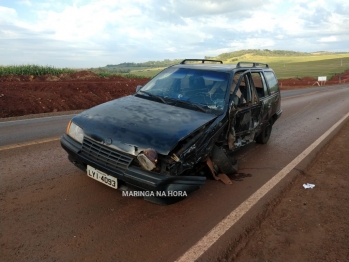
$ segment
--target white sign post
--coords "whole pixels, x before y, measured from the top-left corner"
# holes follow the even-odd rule
[[[319,76],[318,79],[318,83],[319,81],[321,86],[326,83],[327,79],[327,77],[325,76]]]

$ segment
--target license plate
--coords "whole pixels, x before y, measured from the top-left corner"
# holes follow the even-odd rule
[[[87,166],[87,174],[89,177],[94,179],[102,183],[115,189],[117,189],[118,184],[117,183],[117,178],[114,177],[106,174],[88,165]]]

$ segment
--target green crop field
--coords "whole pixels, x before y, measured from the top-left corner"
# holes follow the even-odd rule
[[[39,76],[47,74],[56,75],[58,75],[64,73],[71,73],[77,71],[72,69],[64,68],[57,68],[49,66],[28,65],[15,65],[11,66],[0,66],[0,75],[28,75]]]
[[[279,79],[303,77],[308,76],[316,78],[319,76],[327,76],[327,79],[329,79],[335,75],[342,73],[349,70],[349,54],[334,54],[326,55],[320,54],[318,55],[310,55],[294,56],[267,56],[245,55],[241,57],[237,58],[229,59],[223,62],[230,64],[235,64],[239,61],[262,62],[267,63],[274,70],[277,75]]]
[[[153,68],[138,70],[132,70],[131,73],[135,75],[142,76],[149,78],[152,78],[153,77],[165,68],[165,67],[163,68]]]
[[[342,73],[349,70],[349,57],[344,58],[338,58],[322,60],[313,61],[295,62],[288,62],[290,63],[282,62],[271,62],[269,66],[273,68],[279,79],[290,78],[301,78],[307,76],[316,78],[319,76],[327,76],[327,79],[331,79],[334,75]]]
[[[327,76],[327,79],[331,79],[334,75],[342,73],[349,70],[349,53],[331,53],[325,52],[311,53],[277,50],[274,51],[268,50],[249,49],[251,50],[243,50],[220,54],[216,57],[206,57],[204,58],[221,60],[226,64],[235,64],[240,61],[253,62],[259,62],[266,63],[276,72],[278,79],[293,78],[301,78],[307,76],[316,78],[319,76]],[[126,77],[144,77],[149,78],[153,77],[162,70],[168,66],[179,63],[181,59],[172,60],[166,59],[162,61],[150,61],[142,63],[123,63],[116,65],[108,65],[104,67],[86,69],[105,77],[112,75],[118,75]],[[20,65],[16,66],[0,66],[0,75],[10,74],[25,75],[32,75],[37,76],[47,74],[57,75],[63,73],[70,73],[76,71],[68,68],[56,68],[48,66],[26,65]]]
[[[278,79],[293,78],[301,78],[307,76],[316,78],[319,76],[327,76],[327,80],[336,75],[349,70],[349,53],[344,54],[335,54],[325,55],[321,54],[317,55],[312,54],[297,56],[264,56],[249,54],[243,55],[240,57],[230,58],[222,61],[226,64],[235,64],[240,61],[255,62],[261,62],[266,63],[276,72]],[[161,68],[135,69],[130,71],[131,74],[148,77],[153,77],[166,67]],[[210,58],[211,59],[219,59],[219,57]]]

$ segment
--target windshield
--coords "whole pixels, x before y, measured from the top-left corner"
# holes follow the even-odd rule
[[[227,87],[228,85],[229,74],[222,72],[209,71],[193,69],[177,68],[168,68],[160,73],[144,86],[140,91],[140,92],[144,91],[153,95],[159,96],[167,101],[184,101],[189,103],[175,103],[175,105],[179,106],[190,103],[193,104],[198,105],[206,110],[219,112],[223,110]]]

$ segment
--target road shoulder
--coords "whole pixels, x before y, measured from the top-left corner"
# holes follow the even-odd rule
[[[245,246],[239,245],[239,250],[230,250],[221,261],[348,261],[349,255],[349,220],[348,222],[349,212],[348,199],[349,185],[348,181],[349,171],[349,123],[348,120],[339,132],[318,154],[305,171],[294,179],[291,186],[283,193],[278,204],[261,223],[259,227],[252,231]],[[302,185],[309,183],[316,185],[311,189],[305,189]]]

